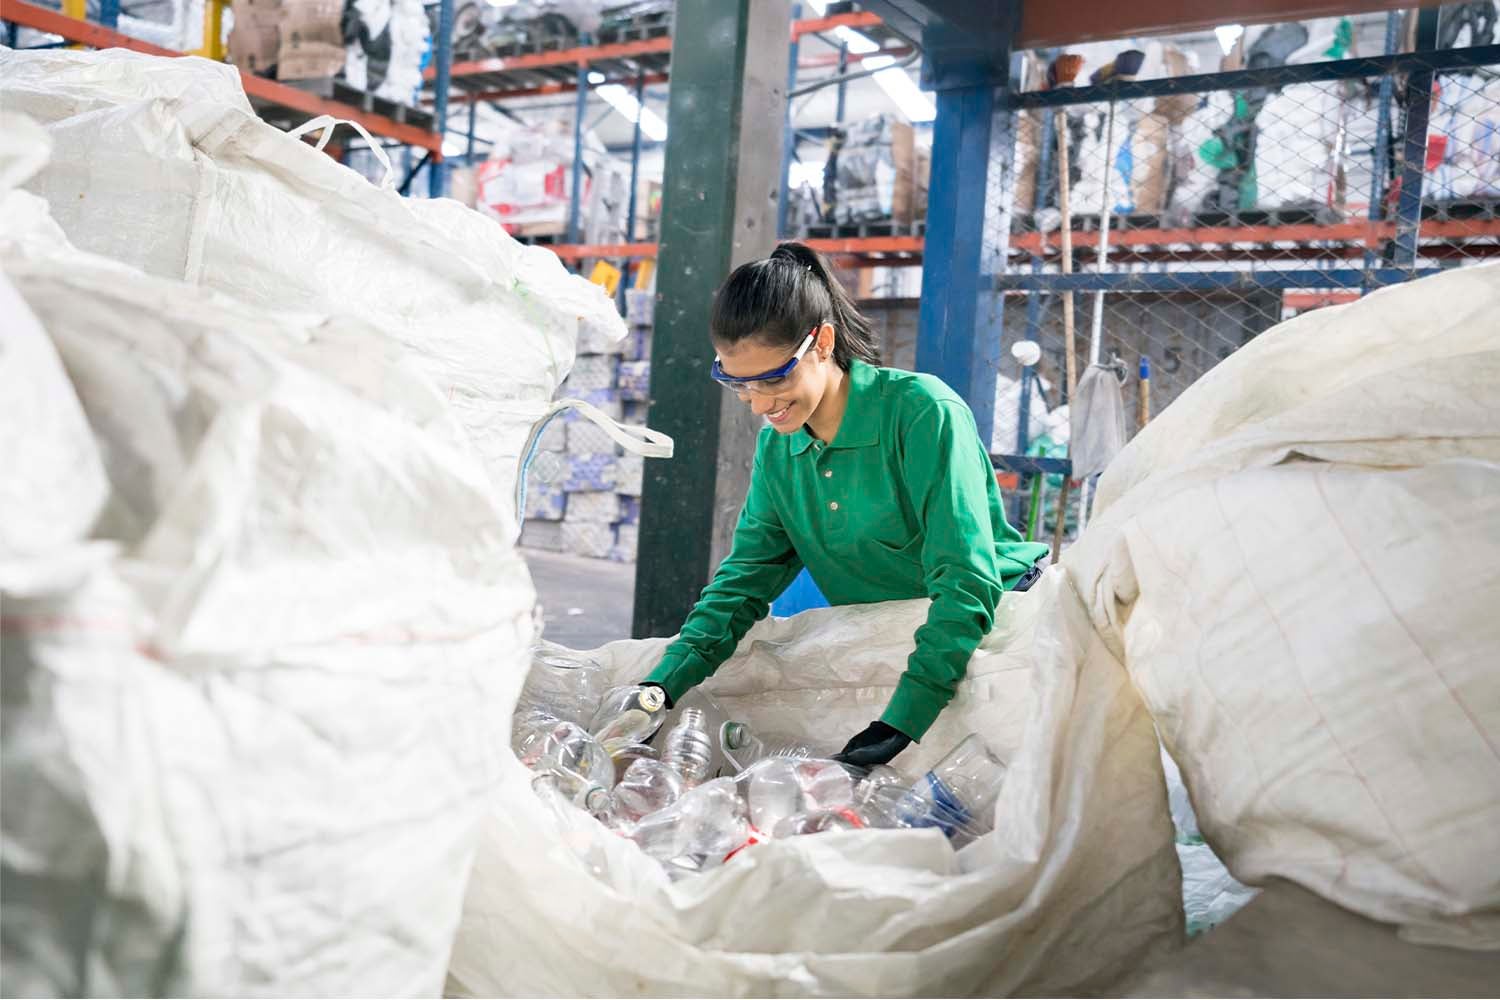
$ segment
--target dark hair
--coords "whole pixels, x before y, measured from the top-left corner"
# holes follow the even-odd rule
[[[711,337],[718,342],[731,345],[755,336],[771,344],[796,348],[814,328],[826,322],[833,324],[835,335],[833,359],[846,372],[855,358],[877,366],[880,362],[869,321],[859,312],[849,294],[836,279],[822,256],[802,243],[788,242],[780,244],[770,257],[741,265],[732,272],[715,297],[710,324]]]

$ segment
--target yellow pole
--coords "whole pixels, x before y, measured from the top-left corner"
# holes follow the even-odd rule
[[[87,19],[87,5],[86,0],[62,0],[61,9],[64,15],[81,21]],[[67,47],[74,49],[83,49],[84,45],[75,43]]]
[[[227,55],[223,41],[223,11],[227,0],[204,0],[204,13],[202,47],[194,53],[214,61],[224,61]]]

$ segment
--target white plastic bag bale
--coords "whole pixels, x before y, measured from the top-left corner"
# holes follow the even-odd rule
[[[47,550],[86,536],[104,502],[107,486],[96,443],[51,342],[10,283],[0,278],[0,468],[8,471],[0,479],[0,559]],[[44,163],[51,147],[44,131],[23,116],[0,112],[0,129],[9,139],[0,154],[0,198]],[[16,204],[11,225],[37,224],[46,227],[39,205],[32,220],[22,219],[27,210]]]
[[[40,198],[13,191],[0,202],[6,366],[39,356],[9,351],[13,331],[39,325],[58,351],[76,399],[98,444],[99,465],[84,479],[109,477],[105,512],[88,539],[60,531],[20,553],[0,551],[0,653],[5,671],[0,929],[7,991],[18,995],[433,996],[441,986],[482,808],[494,792],[529,635],[533,594],[509,522],[440,393],[399,347],[359,320],[309,320],[270,311],[70,249],[47,223]],[[76,499],[42,469],[7,467],[64,512]]]
[[[1154,730],[1118,662],[1093,635],[1082,607],[1061,573],[1052,572],[1027,593],[1005,595],[995,629],[970,662],[967,681],[926,737],[893,762],[916,778],[970,731],[981,731],[1011,765],[996,809],[995,830],[956,855],[938,830],[845,832],[778,841],[741,851],[719,869],[674,883],[634,846],[579,812],[559,823],[531,791],[528,774],[516,763],[488,819],[454,948],[447,990],[452,995],[845,996],[1064,994],[1101,991],[1146,959],[1177,947],[1183,934],[1179,878]],[[833,749],[878,716],[893,691],[928,603],[913,601],[822,609],[756,624],[733,657],[702,687],[731,716],[762,732],[804,736]],[[668,639],[615,642],[591,653],[621,682],[640,678],[656,663]]]
[[[1238,880],[1254,885],[1279,875],[1372,919],[1398,924],[1410,940],[1483,948],[1500,948],[1500,675],[1494,668],[1500,621],[1500,427],[1494,409],[1500,367],[1500,266],[1458,270],[1301,317],[1261,335],[1186,391],[1127,446],[1100,481],[1095,518],[1065,561],[1108,644],[1119,649],[1187,783],[1204,837]]]
[[[49,129],[57,153],[27,187],[45,198],[73,244],[162,276],[203,285],[258,307],[357,317],[379,327],[417,356],[458,415],[503,501],[510,505],[521,446],[571,366],[580,329],[617,341],[626,328],[601,288],[567,272],[551,252],[515,242],[495,223],[449,200],[407,199],[381,188],[254,116],[237,87],[232,100],[223,93],[225,67],[197,60],[169,60],[118,50],[88,52],[54,51],[0,53],[0,92],[7,108],[39,118]],[[202,78],[205,97],[182,82]]]

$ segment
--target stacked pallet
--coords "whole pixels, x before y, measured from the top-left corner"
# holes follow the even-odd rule
[[[521,545],[533,548],[625,562],[635,561],[644,466],[641,456],[625,454],[600,427],[570,410],[552,422],[539,440],[539,451],[530,468]],[[558,397],[583,399],[623,424],[645,426],[648,406],[651,292],[629,292],[631,335],[617,345],[581,337],[574,369],[558,391]]]

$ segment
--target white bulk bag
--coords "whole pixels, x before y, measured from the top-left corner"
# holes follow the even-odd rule
[[[7,991],[20,995],[433,996],[441,987],[481,813],[499,777],[534,597],[505,512],[439,390],[398,346],[360,320],[317,320],[274,312],[73,250],[47,222],[40,198],[14,191],[0,201],[0,301],[6,305],[0,384],[30,377],[76,400],[51,399],[57,413],[82,408],[99,447],[74,497],[44,468],[7,466],[6,479],[25,483],[67,515],[107,471],[108,496],[88,539],[72,529],[20,553],[0,553],[3,662],[3,958]],[[43,328],[66,366],[70,390],[61,388],[41,350],[10,348]]]
[[[1027,593],[1005,595],[994,630],[975,655],[959,694],[924,739],[893,762],[915,777],[971,731],[983,732],[1011,765],[996,811],[995,831],[955,855],[939,831],[857,831],[777,841],[741,851],[721,868],[674,884],[637,849],[580,812],[563,828],[531,790],[529,773],[512,762],[504,793],[492,801],[453,953],[448,990],[457,995],[781,996],[1067,994],[1103,991],[1147,958],[1169,951],[1182,941],[1181,886],[1156,735],[1122,668],[1095,635],[1065,576],[1054,570]],[[702,687],[733,717],[767,733],[808,734],[833,749],[877,717],[895,688],[928,602],[912,601],[821,609],[756,624],[732,658]],[[623,683],[642,677],[659,658],[667,639],[614,642],[592,653]]]
[[[519,245],[497,224],[453,201],[406,198],[376,186],[299,140],[257,119],[236,89],[226,95],[226,68],[199,60],[172,60],[117,50],[98,52],[0,52],[0,96],[8,109],[31,115],[46,124],[56,148],[52,161],[27,186],[48,200],[55,217],[74,245],[167,277],[222,291],[251,306],[362,318],[386,331],[421,359],[478,449],[496,489],[510,505],[521,447],[571,366],[580,329],[612,341],[624,337],[624,323],[602,289],[567,271],[549,250]],[[201,94],[183,83],[201,78]]]
[[[1237,879],[1252,884],[1284,876],[1361,915],[1400,925],[1409,940],[1500,949],[1500,822],[1500,500],[1500,266],[1458,270],[1297,318],[1257,338],[1192,386],[1128,445],[1101,479],[1094,520],[1064,561],[1104,639],[1122,657],[1185,778],[1203,835]]]

